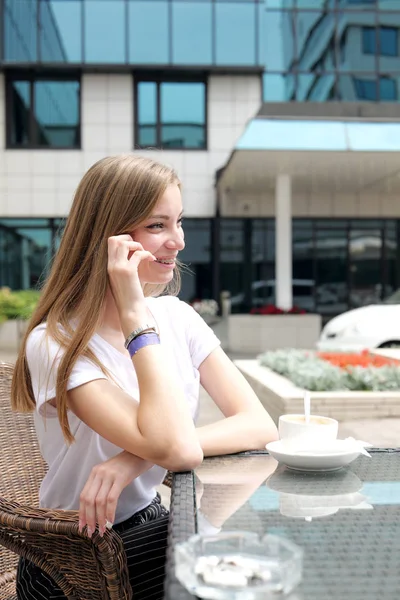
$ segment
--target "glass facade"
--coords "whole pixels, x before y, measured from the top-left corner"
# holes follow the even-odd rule
[[[293,304],[307,311],[320,313],[324,318],[329,318],[349,309],[381,301],[400,288],[400,221],[392,219],[295,219],[292,226],[293,246]],[[275,219],[229,219],[221,219],[219,251],[214,250],[214,258],[219,261],[220,276],[215,297],[223,290],[231,292],[232,312],[236,313],[247,312],[252,308],[275,303]],[[190,245],[190,235],[185,238]]]
[[[263,61],[265,65],[264,84],[264,101],[369,101],[394,102],[399,100],[400,63],[399,31],[400,25],[400,0],[366,0],[362,1],[346,0],[266,0],[266,9],[263,14],[264,23],[261,28],[264,32]]]
[[[61,233],[62,223],[61,219],[20,219],[0,218],[0,287],[5,286],[15,290],[24,289],[31,289],[37,287],[47,276],[52,257],[58,246]]]
[[[34,78],[30,76],[18,76],[7,79],[7,146],[11,148],[80,148],[80,84],[79,80],[52,78]]]
[[[167,65],[238,66],[251,67],[260,65],[259,25],[264,7],[264,0],[4,0],[4,41],[1,59],[6,63],[34,63],[38,62],[71,64],[80,63],[88,64]]]
[[[153,147],[171,149],[205,149],[207,137],[206,114],[206,83],[201,81],[162,81],[146,80],[137,82],[135,95],[136,101],[136,132],[135,139],[137,148]]]
[[[400,288],[400,219],[293,219],[293,304],[310,312],[317,312],[327,318],[353,308],[382,300]],[[232,313],[248,312],[252,308],[275,302],[275,219],[250,219],[220,218],[218,242],[212,234],[213,219],[187,219],[184,223],[186,248],[179,255],[182,265],[182,287],[180,297],[187,301],[219,297],[221,291],[227,290],[231,293]],[[15,219],[1,218],[0,223],[0,287],[7,286],[13,289],[33,288],[45,278],[62,234],[63,221],[59,219]],[[218,279],[215,278],[215,263],[218,263]]]
[[[264,70],[263,96],[265,101],[381,101],[393,102],[399,100],[400,58],[399,36],[400,20],[400,0],[17,0],[3,0],[3,43],[0,52],[0,62],[32,64],[107,65],[158,66],[163,67],[254,68]]]
[[[179,259],[182,264],[182,284],[180,298],[190,302],[196,299],[213,298],[212,270],[212,262],[214,252],[212,246],[212,223],[211,219],[195,219],[185,218],[183,224],[185,235],[185,247],[183,251],[179,253]]]

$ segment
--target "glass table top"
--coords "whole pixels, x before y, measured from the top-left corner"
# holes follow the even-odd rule
[[[207,459],[194,473],[195,483],[198,533],[211,534],[221,531],[242,530],[255,532],[262,536],[267,533],[283,536],[299,545],[304,551],[303,580],[289,600],[394,600],[400,597],[400,452],[373,450],[370,457],[361,456],[347,468],[335,472],[309,473],[291,471],[281,466],[270,456],[263,454],[247,456],[239,455]]]

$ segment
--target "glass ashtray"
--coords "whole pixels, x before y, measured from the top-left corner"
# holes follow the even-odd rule
[[[215,600],[257,600],[289,594],[300,582],[302,575],[303,550],[287,539],[269,533],[261,538],[256,533],[235,531],[231,532],[226,531],[212,536],[194,535],[188,541],[175,545],[175,571],[177,579],[192,594],[204,599]]]

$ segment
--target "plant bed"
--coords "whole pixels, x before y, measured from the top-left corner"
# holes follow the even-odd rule
[[[300,413],[304,411],[303,401],[306,390],[310,390],[312,413],[333,417],[340,421],[359,419],[373,419],[391,417],[400,417],[400,367],[398,362],[389,360],[389,365],[385,362],[382,366],[376,367],[375,357],[371,356],[371,364],[364,366],[352,364],[342,368],[312,352],[290,350],[266,353],[258,360],[240,360],[235,363],[253,388],[262,403],[277,424],[280,414]],[[367,360],[364,354],[358,360]],[[329,357],[333,360],[339,360],[339,357]],[[353,355],[352,362],[357,362]],[[380,373],[373,373],[374,369]]]
[[[386,357],[372,354],[368,351],[357,353],[322,353],[311,351],[290,349],[271,352],[267,352],[259,357],[260,364],[269,368],[277,373],[286,377],[297,386],[312,391],[400,391],[400,368],[398,362]]]

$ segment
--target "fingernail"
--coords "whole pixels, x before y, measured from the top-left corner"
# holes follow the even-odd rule
[[[81,520],[79,520],[78,529],[80,533],[82,533],[83,525]]]
[[[89,527],[88,526],[87,531],[88,536],[90,539],[93,533],[92,529]]]
[[[107,520],[105,526],[108,529],[112,529],[113,525],[113,523]]]

